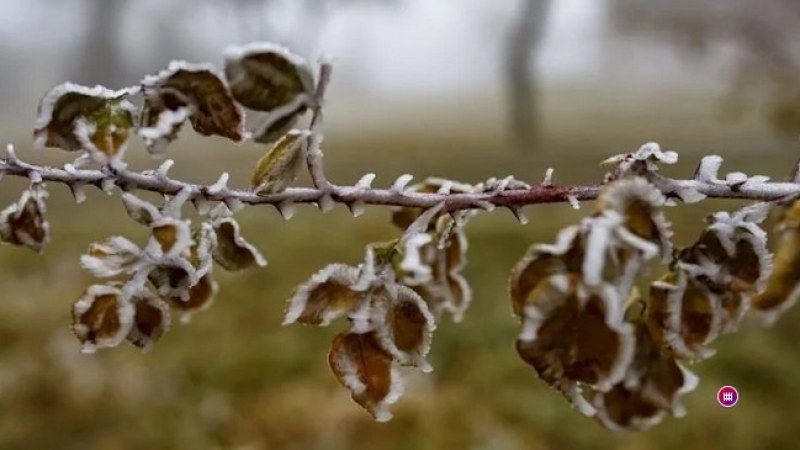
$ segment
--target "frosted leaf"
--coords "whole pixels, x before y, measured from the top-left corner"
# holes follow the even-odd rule
[[[641,177],[635,177],[615,181],[603,187],[598,199],[598,207],[600,211],[612,209],[623,217],[623,225],[632,233],[658,246],[662,259],[671,256],[672,250],[671,236],[672,232],[669,223],[664,216],[663,209],[665,198],[662,192]]]
[[[358,282],[359,273],[358,269],[344,264],[331,264],[316,273],[307,281],[296,288],[288,301],[288,306],[283,324],[286,325],[297,322],[310,325],[327,326],[334,320],[347,314],[361,301],[363,292],[357,291],[352,287]]]
[[[256,266],[261,267],[265,266],[267,262],[260,252],[242,237],[238,222],[231,217],[214,220],[213,225],[217,238],[217,246],[213,253],[213,259],[223,268],[230,271],[242,270],[248,268]]]
[[[432,241],[431,235],[424,233],[418,233],[410,236],[403,241],[402,246],[402,250],[403,258],[400,264],[400,269],[410,276],[404,281],[408,284],[414,285],[424,283],[431,279],[431,269],[429,265],[423,263],[420,252],[421,248]]]
[[[642,174],[648,172],[657,172],[659,163],[670,164],[676,163],[678,159],[678,154],[673,151],[662,151],[658,143],[651,142],[643,145],[635,152],[616,155],[603,161],[602,165],[615,167],[606,177],[607,181],[630,175]]]
[[[189,299],[191,288],[198,283],[200,276],[192,265],[191,262],[184,258],[160,258],[153,264],[144,269],[147,274],[147,278],[157,291],[157,293],[166,298],[177,298],[185,301]]]
[[[719,155],[710,155],[702,158],[695,172],[694,179],[698,181],[709,183],[714,183],[719,181],[718,176],[719,170],[721,167],[723,160]]]
[[[292,130],[275,143],[269,151],[257,162],[251,177],[251,187],[255,193],[267,194],[281,192],[294,181],[303,165],[307,145],[308,131]]]
[[[381,347],[375,333],[368,333],[360,334],[345,332],[337,335],[332,343],[328,358],[330,368],[340,383],[351,391],[351,398],[380,422],[388,421],[392,417],[389,406],[397,401],[403,392],[403,384],[398,371],[393,367],[392,356]]]
[[[169,217],[162,217],[151,223],[152,237],[158,244],[158,255],[169,258],[184,255],[189,249],[192,243],[191,234],[190,222],[176,219]]]
[[[217,246],[217,236],[211,223],[203,222],[200,227],[196,227],[192,229],[192,242],[189,251],[189,262],[195,270],[195,278],[201,277],[211,272],[213,263],[213,253]]]
[[[44,216],[46,212],[46,205],[44,199],[49,195],[43,185],[34,185],[29,189],[25,190],[18,201],[0,212],[0,239],[3,243],[28,247],[41,254],[49,241],[50,237],[50,227]]]
[[[89,247],[86,253],[82,255],[80,261],[82,267],[96,277],[102,278],[111,277],[124,273],[130,273],[138,268],[141,257],[140,258],[141,250],[136,244],[121,236],[113,236],[102,241],[93,243]]]
[[[653,344],[644,327],[638,327],[635,356],[624,379],[607,392],[596,392],[591,402],[597,411],[596,417],[606,427],[612,430],[643,430],[660,422],[667,412],[676,417],[682,417],[686,411],[680,400],[683,395],[695,389],[697,385],[697,377],[687,369]]]
[[[433,369],[425,359],[430,349],[432,332],[435,328],[435,321],[422,298],[410,288],[403,286],[394,286],[390,289],[381,289],[371,295],[371,314],[377,337],[381,346],[400,364],[418,367],[426,373]]]
[[[314,90],[312,73],[306,60],[282,47],[268,43],[255,42],[247,45],[230,47],[225,50],[225,74],[234,97],[239,103],[250,109],[258,111],[271,111],[292,102],[299,96],[312,96]]]
[[[149,104],[150,109],[146,111],[148,115],[142,117],[138,134],[144,141],[148,150],[151,154],[159,155],[165,152],[169,144],[177,138],[183,123],[192,115],[192,109],[188,106],[180,106],[173,110],[169,109],[165,106],[158,103],[158,101],[165,101],[152,99]]]
[[[145,353],[151,351],[153,347],[163,334],[169,330],[171,321],[168,304],[148,288],[144,288],[135,293],[130,300],[133,305],[134,313],[133,324],[126,338],[133,345],[140,348]]]
[[[766,323],[773,323],[781,315],[795,304],[800,296],[800,200],[796,200],[783,211],[775,229],[775,251],[771,272],[766,279],[765,288],[752,299],[752,306],[762,317]]]
[[[179,295],[173,295],[167,296],[168,303],[180,313],[181,322],[188,323],[194,314],[208,309],[212,304],[218,289],[218,285],[213,279],[210,273],[206,273],[193,285],[186,291],[187,295],[183,296]]]
[[[186,113],[186,107],[191,112],[189,119],[195,131],[203,135],[218,135],[239,143],[244,137],[244,113],[234,100],[223,78],[211,64],[191,64],[181,61],[172,61],[167,69],[157,74],[146,77],[142,82],[145,100],[142,116],[142,128],[157,128],[162,131],[166,130],[160,117],[166,113],[170,118],[166,121],[171,125],[170,134],[173,134],[178,118]]]
[[[276,141],[285,135],[294,128],[297,123],[297,119],[304,113],[306,109],[305,105],[309,100],[305,97],[297,97],[294,102],[277,109],[271,113],[267,119],[253,134],[253,141],[262,144],[270,144]],[[287,111],[281,111],[281,109],[288,107]]]
[[[514,314],[521,318],[529,295],[539,284],[555,274],[581,274],[584,252],[582,238],[579,234],[579,227],[573,226],[560,230],[555,245],[539,244],[531,246],[526,253],[516,264],[512,270],[509,282],[509,293]]]
[[[121,290],[113,285],[92,285],[85,292],[73,305],[72,312],[72,330],[80,342],[84,353],[93,353],[97,348],[112,347],[119,345],[126,337],[130,331],[134,320],[134,308],[128,299],[124,297]]]
[[[591,291],[586,291],[579,287],[579,280],[576,276],[554,275],[539,284],[529,295],[524,310],[521,331],[516,342],[516,348],[521,358],[534,368],[540,378],[563,392],[568,392],[582,384],[601,391],[606,391],[623,378],[632,359],[635,343],[632,327],[623,321],[621,303],[614,288],[606,285]]]
[[[38,116],[34,125],[34,144],[35,148],[55,147],[70,151],[88,150],[96,161],[104,163],[113,158],[120,159],[127,145],[130,131],[134,124],[137,109],[125,98],[133,92],[129,90],[112,91],[100,85],[91,88],[70,83],[64,83],[51,89],[39,103]]]
[[[161,214],[156,206],[143,200],[131,193],[123,193],[121,196],[123,203],[129,216],[135,221],[146,226],[150,226]]]
[[[707,346],[720,335],[722,328],[724,315],[719,297],[702,284],[682,271],[668,273],[663,279],[652,284],[645,311],[645,322],[649,332],[655,342],[678,358],[694,361],[709,358],[715,352]]]

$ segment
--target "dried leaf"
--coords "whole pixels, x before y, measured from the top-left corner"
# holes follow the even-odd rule
[[[160,254],[167,258],[186,255],[192,245],[191,230],[189,221],[178,220],[170,217],[162,217],[152,223],[151,227],[153,239],[158,243],[158,250]]]
[[[633,355],[634,337],[630,324],[623,322],[621,301],[612,287],[605,285],[593,292],[583,292],[575,276],[555,275],[541,282],[529,295],[524,308],[523,328],[516,342],[517,350],[522,359],[532,366],[543,380],[566,393],[571,392],[579,382],[601,391],[608,390],[623,377]]]
[[[523,317],[523,311],[529,295],[541,282],[556,274],[581,274],[584,253],[582,239],[577,226],[572,226],[564,229],[560,232],[554,245],[538,244],[531,246],[523,257],[515,266],[512,271],[509,283],[509,294],[511,299],[513,312],[519,317]]]
[[[660,254],[664,259],[672,255],[671,232],[670,226],[663,213],[663,207],[666,199],[661,191],[641,177],[635,177],[614,181],[603,187],[598,199],[598,211],[612,210],[623,216],[623,224],[631,233],[656,245],[660,248]]]
[[[773,322],[784,312],[793,306],[800,296],[800,200],[796,200],[783,212],[782,216],[775,229],[775,251],[772,271],[766,281],[766,287],[762,292],[754,297],[752,303],[753,307],[761,313],[768,322]]]
[[[225,217],[214,221],[213,225],[217,238],[217,246],[214,250],[213,255],[214,260],[223,268],[230,271],[241,270],[255,266],[264,267],[267,263],[263,256],[250,244],[242,237],[238,223],[233,218]]]
[[[173,61],[167,69],[156,75],[146,77],[142,82],[145,95],[145,102],[141,125],[145,129],[158,129],[163,136],[176,133],[179,126],[182,108],[188,108],[191,112],[189,118],[195,131],[203,135],[217,135],[238,142],[243,139],[244,113],[234,100],[225,82],[215,68],[208,64],[191,64],[180,61]],[[168,114],[165,119],[160,116]]]
[[[143,200],[131,193],[126,192],[121,195],[122,200],[128,214],[133,220],[144,225],[149,226],[162,215],[155,206],[150,203]]]
[[[74,303],[72,310],[72,330],[81,343],[83,353],[92,353],[98,348],[117,346],[124,340],[130,331],[134,320],[134,308],[128,299],[124,298],[122,292],[118,287],[111,285],[92,285],[86,291],[83,296]]]
[[[258,111],[270,111],[295,101],[298,96],[308,96],[310,102],[314,89],[311,71],[305,60],[282,47],[267,43],[252,43],[248,45],[228,48],[225,53],[225,73],[232,93],[235,99],[247,108]]]
[[[101,86],[91,88],[70,83],[65,83],[52,88],[40,102],[36,121],[34,127],[34,144],[37,148],[56,147],[70,151],[87,150],[96,161],[103,163],[115,159],[120,160],[128,143],[130,131],[134,126],[136,109],[126,98],[132,92],[128,90],[113,91]]]
[[[277,116],[281,110],[272,111],[267,119],[258,129],[253,132],[253,141],[257,143],[270,144],[278,140],[292,130],[295,126],[299,118],[306,110],[306,106],[303,105],[298,108],[289,111],[284,114]]]
[[[383,422],[391,419],[392,415],[388,408],[391,404],[395,403],[402,393],[403,387],[399,374],[393,366],[391,355],[381,348],[378,339],[374,333],[357,334],[345,332],[339,334],[334,338],[328,357],[330,368],[341,384],[350,389],[352,398],[377,420]]]
[[[255,193],[271,194],[281,192],[295,180],[303,164],[307,145],[308,131],[292,130],[275,143],[269,151],[257,162],[251,177],[251,187]]]
[[[210,307],[218,290],[218,285],[212,278],[210,273],[206,273],[201,277],[197,283],[191,286],[188,290],[188,297],[183,298],[179,296],[169,296],[167,299],[172,307],[179,311],[181,315],[181,322],[188,323],[194,314],[205,310]]]
[[[141,257],[141,250],[136,244],[121,236],[113,236],[101,241],[90,244],[86,254],[81,256],[81,266],[95,277],[103,278],[116,276],[122,273],[131,273],[138,268]]]
[[[48,194],[42,185],[36,185],[24,191],[17,203],[10,205],[0,213],[0,240],[4,243],[21,246],[26,246],[40,253],[43,251],[50,238],[50,227],[44,216],[46,212],[46,205],[44,201]]]
[[[695,375],[653,343],[645,327],[641,326],[637,328],[637,340],[635,356],[624,379],[607,392],[596,392],[592,402],[597,411],[597,417],[603,425],[612,430],[641,430],[660,422],[667,411],[676,417],[682,417],[686,412],[680,400],[682,396],[696,388],[698,380]]]
[[[434,319],[423,300],[416,292],[405,286],[394,285],[390,287],[378,289],[371,294],[371,315],[375,323],[376,333],[382,347],[389,353],[401,364],[419,367],[426,372],[432,370],[430,364],[424,359],[430,349],[432,332],[435,328]]]
[[[697,360],[708,358],[715,352],[707,346],[721,333],[724,317],[719,297],[694,278],[682,271],[672,272],[652,285],[645,312],[645,321],[649,331],[655,341],[665,349],[682,359]]]
[[[364,293],[356,290],[352,287],[358,282],[359,274],[358,269],[344,264],[331,264],[316,273],[307,281],[296,288],[288,301],[288,307],[284,321],[284,325],[296,322],[309,325],[327,326],[334,320],[345,315],[358,305]]]
[[[157,295],[148,288],[144,288],[132,296],[131,303],[133,303],[134,313],[133,324],[127,336],[127,340],[135,346],[141,348],[146,353],[150,351],[163,334],[169,330],[171,323],[168,305]]]

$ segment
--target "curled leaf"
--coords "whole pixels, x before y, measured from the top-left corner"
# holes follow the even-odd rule
[[[374,333],[359,334],[346,332],[338,334],[334,339],[328,357],[330,368],[340,383],[351,391],[351,397],[377,420],[382,422],[391,419],[392,415],[388,408],[398,400],[403,390],[403,385],[398,371],[393,367],[392,356],[383,349]]]
[[[83,352],[92,353],[98,348],[117,346],[124,340],[130,331],[134,320],[134,307],[118,287],[111,285],[92,285],[85,291],[84,295],[75,302],[72,309],[72,330],[81,343]]]
[[[800,200],[796,200],[782,212],[782,216],[775,228],[775,251],[772,270],[767,279],[764,290],[753,298],[753,307],[763,315],[767,322],[773,322],[784,312],[793,306],[800,297]]]
[[[623,322],[621,301],[612,287],[605,286],[593,291],[584,291],[575,276],[554,275],[542,282],[529,294],[524,308],[523,327],[516,343],[517,350],[522,359],[532,366],[542,380],[571,397],[581,383],[601,391],[608,390],[623,377],[633,355],[634,337],[630,324]]]
[[[144,353],[149,352],[164,333],[169,330],[171,320],[168,305],[157,295],[148,288],[144,288],[131,297],[131,303],[133,304],[134,312],[133,324],[127,336],[127,340],[135,346],[141,348]]]
[[[608,392],[596,392],[591,402],[597,411],[596,416],[603,425],[612,430],[642,430],[660,422],[666,412],[681,418],[685,413],[685,409],[681,403],[681,396],[695,389],[698,383],[698,377],[691,372],[652,342],[645,327],[639,326],[637,332],[635,356],[623,380],[618,383]]]
[[[598,210],[612,210],[623,216],[623,226],[635,235],[656,245],[660,248],[660,255],[664,258],[671,256],[672,252],[671,238],[672,234],[670,227],[663,213],[663,207],[666,199],[661,191],[641,177],[634,177],[615,181],[603,187],[598,200]]]
[[[44,199],[49,195],[42,185],[35,185],[29,189],[25,190],[18,201],[0,212],[0,241],[9,244],[28,247],[41,253],[48,242],[50,237],[50,227],[44,216],[46,212],[46,205]]]
[[[133,220],[143,225],[150,226],[161,214],[158,209],[152,204],[143,200],[131,193],[126,192],[121,195],[122,200],[128,214]]]
[[[645,311],[645,321],[649,331],[655,341],[665,349],[682,359],[697,360],[708,358],[715,352],[707,346],[721,333],[723,322],[723,312],[719,297],[694,278],[681,270],[667,274],[662,280],[652,283]]]
[[[384,289],[379,289],[371,295],[371,314],[375,323],[376,333],[382,347],[401,364],[419,367],[426,372],[432,370],[431,365],[424,359],[431,347],[431,334],[435,327],[434,319],[423,300],[418,294],[408,287],[395,285]]]
[[[264,267],[267,263],[263,256],[250,244],[242,237],[238,223],[233,218],[225,217],[214,221],[213,227],[217,237],[217,246],[214,250],[212,259],[225,269],[230,271],[241,270],[255,266]]]
[[[255,193],[262,193],[266,194],[280,192],[295,180],[303,164],[309,131],[292,130],[275,143],[269,151],[257,162],[251,177],[251,187]]]
[[[56,147],[70,151],[86,150],[96,161],[104,163],[110,160],[121,159],[128,142],[130,131],[134,126],[136,109],[126,98],[132,92],[128,90],[113,91],[101,86],[91,88],[70,83],[64,83],[53,88],[40,101],[37,118],[34,127],[34,144],[37,148]]]
[[[210,273],[206,273],[193,285],[188,290],[188,296],[182,298],[181,296],[168,296],[167,299],[172,307],[179,311],[181,315],[181,321],[188,324],[193,314],[203,311],[210,307],[218,290],[218,285],[212,278]]]
[[[311,71],[305,60],[282,47],[268,43],[252,43],[247,45],[227,48],[225,52],[225,74],[234,98],[241,104],[250,109],[258,111],[270,111],[295,101],[298,96],[306,96],[311,99],[314,87]]]
[[[213,66],[206,64],[191,64],[180,61],[173,61],[167,69],[156,75],[146,77],[142,82],[145,98],[145,103],[142,115],[142,132],[152,150],[160,138],[167,141],[174,137],[187,114],[195,131],[203,135],[215,135],[224,137],[237,142],[243,140],[243,127],[244,113],[234,100],[225,82]]]
[[[556,274],[581,274],[584,253],[582,238],[579,233],[579,227],[573,226],[564,229],[560,232],[554,245],[538,244],[531,246],[523,257],[512,269],[509,285],[509,293],[514,314],[521,318],[529,295],[541,282]]]
[[[162,217],[152,223],[151,227],[153,239],[158,244],[157,249],[160,254],[168,258],[183,255],[187,252],[192,244],[192,240],[190,222],[176,219],[169,217]]]
[[[89,247],[86,253],[81,256],[81,266],[94,276],[102,278],[115,276],[124,273],[129,273],[137,267],[141,257],[141,250],[137,245],[125,238],[120,236],[113,236],[102,241],[93,243]]]
[[[358,282],[359,272],[356,268],[343,264],[331,264],[316,273],[307,281],[296,288],[288,301],[289,305],[284,320],[284,325],[296,322],[310,325],[327,326],[334,320],[345,315],[354,308],[361,300],[363,293],[354,289],[354,285]]]

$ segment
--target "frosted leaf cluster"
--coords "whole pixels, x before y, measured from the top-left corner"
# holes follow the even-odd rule
[[[636,152],[611,158],[605,162],[613,165],[599,194],[596,212],[577,225],[562,230],[555,244],[535,244],[513,269],[509,289],[513,310],[522,324],[516,347],[522,359],[533,367],[539,377],[564,395],[576,408],[614,430],[641,429],[658,423],[667,414],[679,417],[686,413],[679,398],[694,389],[699,381],[686,365],[714,355],[709,345],[721,334],[735,331],[753,302],[763,310],[780,309],[793,300],[786,284],[774,280],[776,301],[761,300],[772,269],[772,257],[767,248],[766,234],[760,226],[772,205],[768,203],[753,203],[733,213],[721,212],[709,216],[708,225],[696,243],[680,251],[673,250],[670,225],[662,211],[670,202],[656,185],[665,179],[658,174],[658,163],[675,163],[677,154],[662,151],[654,144],[647,144]],[[637,286],[638,277],[648,272],[655,261],[662,263],[668,273],[652,284],[643,298]]]
[[[196,226],[181,217],[181,210],[186,198],[186,192],[180,192],[164,202],[160,208],[130,193],[123,193],[122,199],[129,216],[135,221],[149,228],[150,238],[142,247],[122,236],[114,236],[92,244],[81,258],[81,266],[97,278],[113,279],[107,283],[92,285],[73,306],[73,331],[80,341],[84,352],[92,352],[98,348],[115,346],[126,340],[148,352],[170,326],[170,308],[176,311],[184,322],[188,322],[192,315],[209,307],[219,287],[212,277],[214,261],[225,270],[237,270],[266,265],[266,261],[260,253],[242,237],[238,224],[224,205],[212,210],[205,221]]]

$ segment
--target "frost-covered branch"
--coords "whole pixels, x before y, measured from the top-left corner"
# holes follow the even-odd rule
[[[183,190],[187,191],[190,200],[237,202],[253,205],[285,205],[289,203],[324,203],[327,197],[334,203],[429,208],[443,202],[445,212],[473,209],[491,209],[495,207],[517,208],[537,204],[594,200],[597,196],[601,185],[577,185],[569,186],[541,185],[493,192],[449,193],[427,193],[410,190],[373,188],[369,186],[342,186],[330,184],[324,174],[320,157],[309,151],[308,158],[310,170],[315,171],[318,187],[287,188],[279,193],[267,194],[254,193],[252,189],[239,189],[217,184],[206,185],[189,183],[169,177],[166,170],[137,172],[107,167],[99,170],[76,169],[70,165],[60,168],[31,164],[18,159],[12,151],[0,161],[0,174],[27,177],[31,179],[64,184],[78,192],[82,186],[91,185],[106,191],[115,186],[124,191],[140,189],[171,196]],[[744,177],[726,180],[706,179],[671,179],[660,176],[653,181],[667,197],[678,197],[690,191],[707,197],[769,201],[774,201],[800,194],[800,184],[793,181],[773,182]],[[319,139],[312,132],[310,151]]]
[[[603,161],[609,172],[594,185],[554,186],[552,169],[546,169],[543,181],[532,185],[509,176],[470,184],[442,178],[427,178],[411,185],[412,175],[401,175],[386,188],[372,187],[376,174],[368,173],[352,185],[334,185],[325,174],[322,151],[324,95],[331,77],[331,65],[322,63],[315,81],[310,65],[284,48],[258,43],[227,50],[224,76],[213,65],[172,62],[166,70],[145,78],[138,86],[118,90],[65,83],[54,88],[42,99],[34,129],[34,146],[78,152],[77,160],[61,168],[38,165],[20,160],[11,145],[0,163],[0,174],[30,179],[19,200],[0,211],[0,242],[43,251],[51,235],[46,216],[49,183],[67,185],[79,203],[85,199],[84,186],[118,194],[130,219],[151,231],[144,244],[116,234],[91,244],[79,261],[85,270],[104,281],[89,286],[72,306],[72,329],[85,353],[128,342],[148,352],[169,328],[173,311],[184,321],[210,306],[218,290],[213,268],[235,271],[265,267],[268,260],[246,240],[234,215],[246,205],[272,205],[288,220],[297,204],[316,204],[323,212],[340,203],[358,216],[367,204],[383,206],[391,212],[391,223],[402,231],[393,240],[368,244],[360,264],[332,263],[316,272],[290,294],[283,323],[326,326],[343,317],[350,325],[333,339],[328,358],[331,370],[356,401],[379,421],[391,419],[390,407],[403,393],[401,364],[428,372],[432,334],[444,314],[460,322],[472,300],[472,290],[464,274],[468,243],[465,226],[478,213],[506,207],[524,224],[523,207],[542,203],[598,201],[583,220],[560,231],[554,244],[534,243],[512,270],[508,292],[512,310],[521,325],[515,349],[542,380],[560,392],[582,412],[612,429],[640,429],[657,423],[667,414],[684,415],[681,397],[695,388],[698,380],[687,366],[713,355],[712,341],[737,329],[748,309],[772,321],[800,298],[800,166],[796,165],[786,181],[774,182],[767,177],[734,172],[720,176],[721,156],[705,156],[690,179],[672,179],[659,170],[679,157],[653,143]],[[124,158],[130,136],[137,133],[151,153],[163,153],[187,123],[198,133],[267,145],[266,153],[256,162],[247,187],[228,187],[229,175],[223,172],[214,184],[194,184],[170,177],[171,160],[143,172],[129,170]],[[755,200],[735,212],[715,212],[694,245],[676,250],[665,208],[676,204],[700,202],[707,197]],[[761,224],[775,206],[781,206],[774,257]],[[644,293],[638,287],[658,260],[665,274]],[[255,130],[245,130],[245,109],[262,122]],[[311,175],[311,187],[293,186],[303,168]],[[182,214],[186,201],[194,204],[199,217],[190,220]],[[137,196],[137,191],[160,193],[160,202],[151,203]],[[306,127],[297,122],[308,112],[312,114]],[[142,94],[141,109],[128,98]]]

